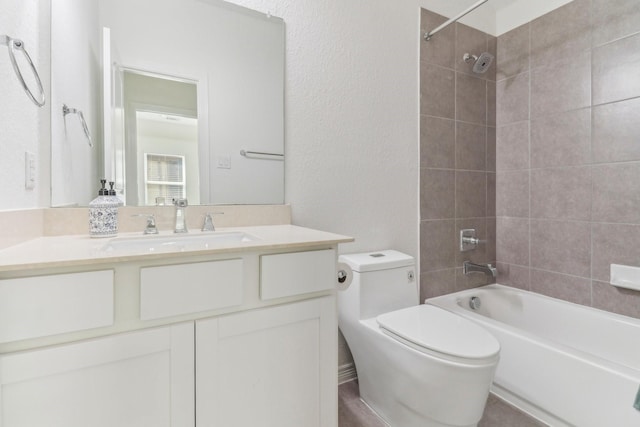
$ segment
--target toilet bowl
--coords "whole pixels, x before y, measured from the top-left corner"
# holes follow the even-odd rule
[[[497,340],[483,328],[457,315],[435,306],[418,304],[418,289],[413,258],[397,251],[388,250],[379,252],[341,255],[339,261],[347,264],[354,271],[351,285],[338,292],[339,325],[352,353],[357,371],[361,399],[392,427],[435,427],[454,426],[467,427],[476,426],[482,416],[495,370],[498,362],[500,346]]]

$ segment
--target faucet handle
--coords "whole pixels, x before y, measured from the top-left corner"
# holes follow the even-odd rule
[[[461,229],[460,231],[459,248],[460,252],[464,252],[472,250],[476,248],[480,244],[486,244],[488,241],[476,238],[476,229]]]
[[[222,215],[225,213],[223,212],[207,212],[205,215],[204,222],[201,231],[215,231],[215,227],[213,221],[213,215]]]
[[[143,234],[147,235],[148,234],[158,234],[158,230],[156,226],[154,214],[134,214],[133,217],[146,217],[147,221],[146,228],[144,229]]]
[[[188,205],[188,200],[185,198],[176,198],[178,199],[173,199],[173,204],[177,207],[187,207]]]

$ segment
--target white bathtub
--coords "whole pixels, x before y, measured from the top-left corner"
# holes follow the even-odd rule
[[[640,320],[627,317],[500,285],[489,285],[483,287],[430,299],[426,302],[457,313],[486,327],[501,342],[501,354],[492,389],[495,394],[542,421],[553,426],[606,427],[640,427],[640,411],[633,407],[640,384]],[[480,298],[481,306],[476,311],[470,308],[469,301],[472,296]]]

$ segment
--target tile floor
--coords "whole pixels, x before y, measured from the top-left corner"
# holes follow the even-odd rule
[[[388,426],[383,421],[360,400],[357,380],[353,380],[348,382],[344,383],[339,386],[338,400],[338,405],[339,427],[383,427]]]
[[[385,427],[388,426],[360,400],[359,395],[357,380],[353,380],[339,385],[339,427]],[[498,398],[492,394],[489,398],[483,417],[477,427],[544,427],[547,425],[532,418]]]

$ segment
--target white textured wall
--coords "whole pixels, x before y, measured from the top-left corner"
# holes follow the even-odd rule
[[[44,0],[0,0],[0,35],[7,35],[23,40],[28,51],[37,68],[47,95],[47,105],[40,109],[26,96],[15,75],[9,59],[7,47],[0,45],[0,106],[2,110],[0,117],[0,186],[2,193],[0,200],[0,210],[8,210],[41,207],[49,205],[49,91],[49,2]],[[31,190],[25,189],[25,150],[36,154],[38,175],[35,188]],[[30,79],[28,65],[25,71],[25,78]]]
[[[356,243],[342,245],[342,252],[348,252],[394,248],[417,256],[418,240],[418,180],[419,176],[418,95],[418,47],[419,9],[417,1],[360,0],[343,2],[306,0],[233,0],[238,4],[282,17],[286,23],[286,41],[287,45],[285,98],[286,178],[285,192],[287,202],[291,203],[294,223],[354,236]]]

